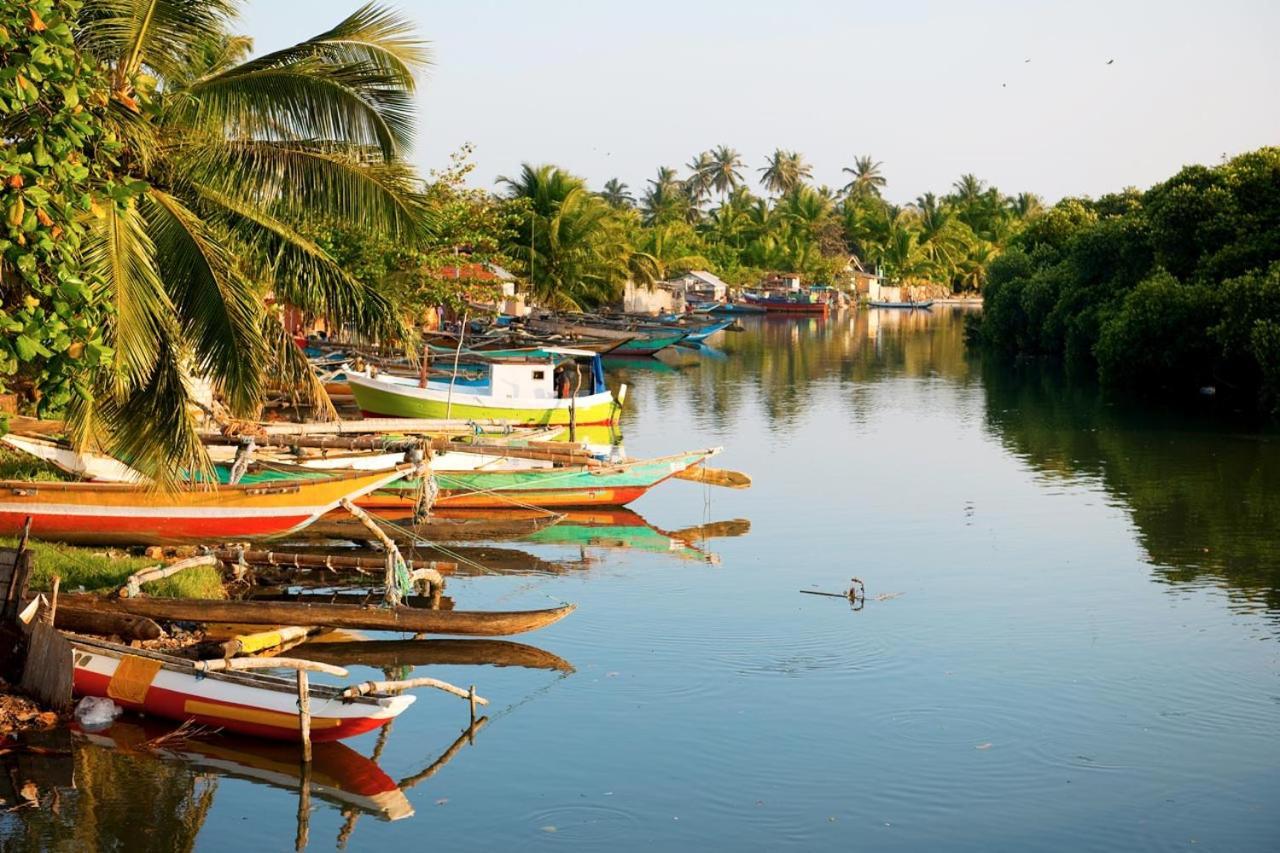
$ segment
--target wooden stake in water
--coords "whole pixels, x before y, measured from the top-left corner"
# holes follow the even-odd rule
[[[303,752],[303,760],[308,766],[312,760],[312,749],[310,731],[311,725],[309,695],[309,678],[305,670],[299,669],[297,675],[298,700],[300,720],[300,736]]]

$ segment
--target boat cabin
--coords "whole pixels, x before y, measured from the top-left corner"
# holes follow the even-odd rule
[[[500,399],[554,399],[572,397],[575,384],[580,381],[576,397],[585,397],[607,391],[604,378],[603,361],[598,354],[590,351],[559,348],[543,348],[551,357],[546,359],[496,360],[487,365],[486,377],[489,396]]]

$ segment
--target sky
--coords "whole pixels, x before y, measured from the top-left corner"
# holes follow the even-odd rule
[[[927,191],[943,193],[960,174],[971,172],[1009,194],[1032,191],[1050,200],[1152,185],[1191,163],[1209,163],[1280,140],[1280,2],[1273,0],[939,2],[804,0],[646,0],[640,3],[611,0],[400,0],[388,3],[413,21],[433,52],[433,65],[419,79],[417,140],[410,158],[424,171],[446,165],[450,153],[469,141],[475,145],[473,185],[492,188],[498,175],[516,175],[522,163],[554,163],[586,178],[593,188],[616,176],[638,192],[661,165],[681,167],[700,151],[725,143],[742,152],[751,182],[774,148],[798,149],[813,166],[815,184],[844,185],[841,169],[866,154],[883,163],[887,198],[902,204]],[[240,29],[254,38],[256,52],[274,50],[323,31],[357,8],[361,0],[247,0]]]

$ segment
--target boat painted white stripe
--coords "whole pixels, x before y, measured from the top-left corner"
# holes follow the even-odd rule
[[[266,686],[254,687],[236,682],[206,677],[197,678],[196,672],[184,673],[160,668],[151,683],[154,688],[199,696],[203,699],[225,702],[294,716],[298,716],[297,693],[290,683],[280,678],[280,690]],[[313,716],[345,719],[388,719],[396,716],[416,700],[416,696],[408,694],[386,697],[368,697],[370,701],[343,700],[339,698],[318,696],[313,692],[311,698],[311,712]],[[74,645],[75,667],[110,678],[115,672],[121,660],[111,656],[99,654]]]

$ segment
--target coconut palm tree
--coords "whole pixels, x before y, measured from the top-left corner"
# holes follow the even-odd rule
[[[683,218],[685,204],[683,187],[675,169],[668,167],[660,167],[655,178],[648,181],[648,186],[641,201],[641,206],[646,224],[652,224],[667,218]]]
[[[882,188],[888,183],[881,173],[882,163],[874,160],[869,156],[857,156],[853,168],[845,167],[841,171],[851,175],[851,180],[843,187],[843,192],[850,197],[859,198],[880,197]]]
[[[953,183],[954,196],[961,204],[972,204],[978,201],[986,189],[986,183],[971,173],[966,173]]]
[[[420,239],[428,218],[418,183],[400,158],[412,143],[414,72],[428,65],[428,53],[405,19],[376,5],[365,5],[331,29],[295,45],[249,59],[250,41],[231,34],[239,0],[86,0],[76,24],[76,40],[87,61],[105,69],[111,90],[107,118],[122,146],[116,185],[100,195],[85,263],[114,307],[107,336],[116,354],[110,370],[95,377],[96,402],[74,406],[68,415],[71,433],[81,443],[96,439],[162,481],[208,465],[195,429],[192,383],[206,380],[235,416],[256,415],[267,375],[328,401],[268,300],[328,319],[330,324],[389,339],[403,331],[393,305],[338,266],[305,232],[323,222],[386,233],[410,246]]]
[[[766,165],[757,170],[761,173],[761,184],[769,191],[777,195],[785,195],[791,192],[806,180],[812,178],[812,168],[805,161],[799,152],[777,149],[766,161]]]
[[[634,206],[635,200],[630,193],[627,185],[615,177],[606,182],[599,196],[616,209],[628,208]]]
[[[714,164],[712,172],[712,188],[723,197],[728,195],[741,186],[744,180],[741,171],[746,166],[737,150],[721,144],[711,151],[711,156]]]
[[[1027,220],[1033,218],[1043,212],[1043,201],[1041,197],[1034,193],[1023,192],[1008,200],[1008,208],[1015,217],[1021,220]]]
[[[627,237],[623,217],[595,194],[589,192],[581,179],[552,165],[533,166],[526,163],[516,178],[499,177],[498,182],[507,186],[507,198],[517,201],[519,222],[516,237],[506,249],[532,283],[533,294],[543,306],[577,308],[602,304],[615,298],[628,278],[645,285],[657,279],[660,273],[656,260],[633,249]]]
[[[686,193],[699,207],[710,193],[713,184],[715,164],[711,152],[704,151],[691,160],[686,166],[690,173],[684,182]]]

